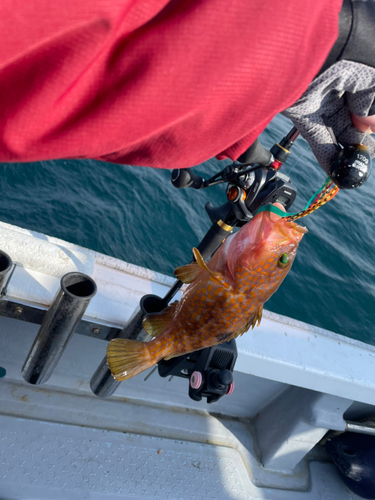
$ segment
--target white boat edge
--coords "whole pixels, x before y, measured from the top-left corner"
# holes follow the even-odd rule
[[[265,310],[261,324],[238,339],[237,344],[239,354],[236,365],[236,371],[341,397],[368,404],[375,404],[375,379],[372,375],[375,364],[375,347],[357,340]],[[17,266],[8,287],[7,295],[16,301],[23,301],[43,307],[48,307],[58,289],[61,276],[67,272],[80,271],[92,277],[98,285],[98,291],[83,317],[107,324],[123,327],[129,319],[144,294],[152,293],[163,297],[174,282],[173,278],[67,242],[0,222],[0,249],[8,253],[15,262],[22,263],[22,267]]]

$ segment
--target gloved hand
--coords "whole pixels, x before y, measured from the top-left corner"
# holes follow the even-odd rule
[[[366,131],[369,124],[358,121],[375,113],[375,68],[362,64],[350,61],[338,61],[313,81],[299,100],[292,106],[286,110],[282,114],[291,120],[302,136],[306,139],[318,161],[327,174],[338,152],[338,147],[334,145],[334,141],[327,125],[331,126],[338,142],[344,146],[362,143],[367,147],[372,158],[375,157],[375,140],[368,134],[364,139],[364,133],[354,126],[353,119],[357,126],[363,126],[362,130]],[[373,129],[369,133],[375,132],[375,117],[363,120],[374,124]]]

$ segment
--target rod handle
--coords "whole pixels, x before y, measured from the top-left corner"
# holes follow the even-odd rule
[[[204,187],[204,179],[200,176],[196,175],[191,169],[176,169],[172,171],[171,177],[171,181],[174,187],[181,189],[182,188],[190,187],[195,189],[199,189]]]

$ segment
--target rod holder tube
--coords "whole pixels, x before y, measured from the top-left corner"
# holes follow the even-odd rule
[[[142,322],[145,314],[149,313],[162,311],[167,305],[165,300],[155,295],[145,295],[140,301],[139,305],[134,312],[126,326],[123,329],[116,338],[128,339],[146,342],[151,340],[151,338],[145,331],[142,326]],[[107,364],[106,355],[92,377],[90,382],[90,386],[93,393],[99,397],[106,398],[112,395],[117,389],[121,382],[115,380],[110,371]]]
[[[76,272],[71,272],[62,277],[60,283],[60,287],[53,300],[50,307],[47,312],[29,353],[22,368],[22,375],[25,380],[32,384],[40,384],[44,383],[48,380],[60,359],[70,339],[88,306],[91,299],[96,293],[97,289],[95,282],[88,276],[82,273]]]
[[[4,287],[5,287],[7,282],[7,278],[12,268],[13,263],[9,255],[2,251],[0,251],[0,295],[2,295]]]
[[[366,423],[360,423],[356,422],[346,421],[346,425],[345,430],[349,432],[364,434],[371,435],[375,436],[375,427],[373,426],[366,425]]]

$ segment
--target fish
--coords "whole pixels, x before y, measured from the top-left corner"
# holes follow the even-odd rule
[[[237,232],[229,236],[214,254],[208,263],[204,261],[198,250],[193,248],[195,262],[180,267],[175,270],[176,277],[189,285],[184,292],[180,301],[172,303],[161,312],[146,315],[143,321],[143,327],[153,340],[143,342],[126,339],[113,339],[109,344],[107,350],[107,363],[114,378],[118,381],[126,380],[153,366],[162,359],[166,360],[186,354],[236,338],[260,323],[264,304],[276,291],[288,273],[294,261],[298,246],[307,229],[288,219],[269,211],[264,211],[257,214]]]

